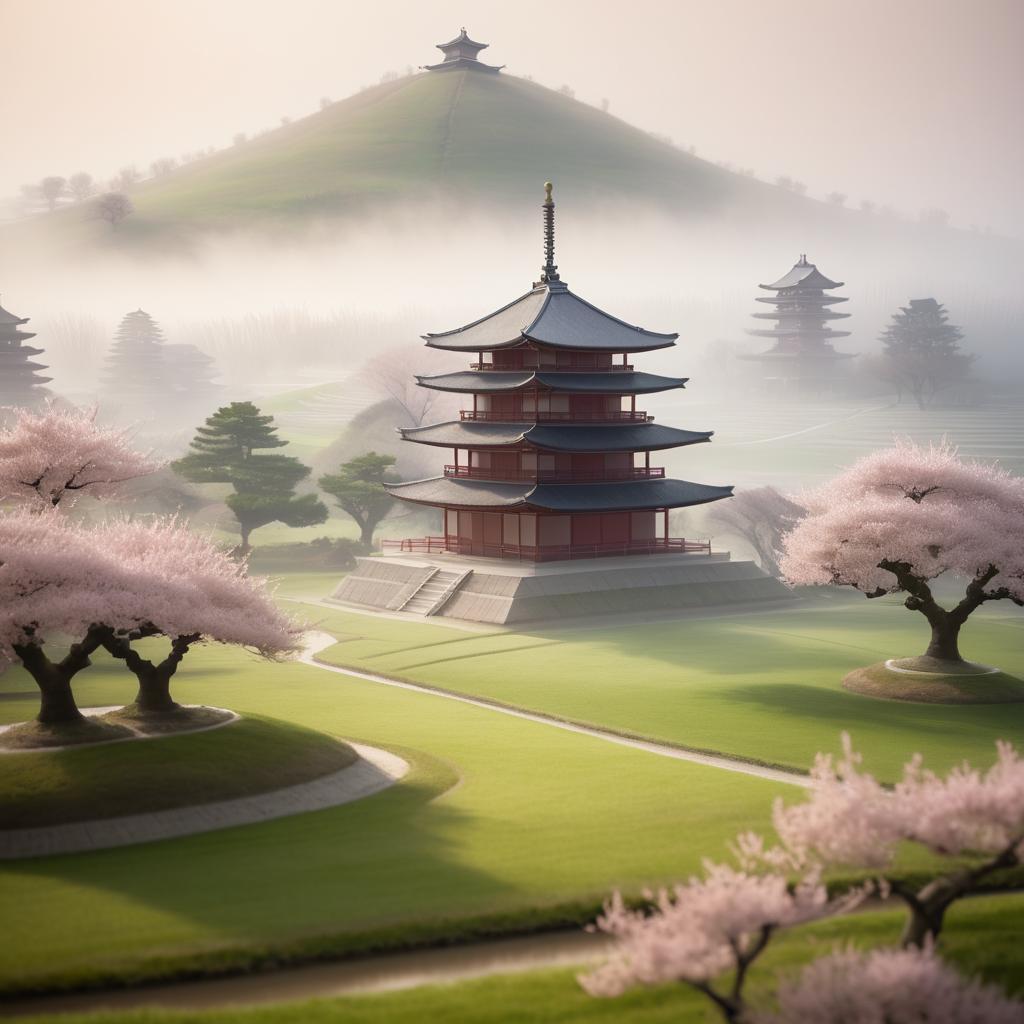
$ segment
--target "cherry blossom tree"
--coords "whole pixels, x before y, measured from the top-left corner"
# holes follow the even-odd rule
[[[97,543],[122,565],[124,573],[139,582],[134,591],[130,621],[121,620],[102,635],[102,645],[134,673],[140,685],[134,706],[143,713],[169,712],[179,708],[170,695],[170,682],[189,649],[203,641],[242,646],[271,659],[295,651],[300,628],[273,603],[264,578],[248,576],[246,567],[216,547],[211,540],[192,531],[173,518],[151,522],[116,520],[97,529]],[[146,657],[136,648],[137,641],[160,636],[170,641],[169,651],[157,661]]]
[[[606,905],[604,913],[598,920],[597,928],[617,938],[610,960],[579,980],[586,991],[593,996],[614,997],[633,987],[679,981],[706,995],[729,1023],[742,1020],[745,1009],[743,989],[751,966],[780,929],[848,910],[861,901],[868,890],[858,888],[831,902],[817,873],[812,871],[794,885],[781,872],[754,873],[706,861],[704,877],[658,892],[652,913],[629,909],[617,892]],[[725,972],[733,972],[729,987],[714,984]]]
[[[780,574],[778,561],[784,535],[794,527],[804,514],[802,507],[772,487],[764,487],[740,490],[729,501],[716,503],[709,511],[708,520],[715,527],[734,533],[744,539],[753,547],[762,569],[776,577]]]
[[[813,767],[808,800],[788,805],[776,800],[773,818],[779,842],[771,847],[756,832],[738,836],[733,846],[738,868],[706,862],[703,876],[658,893],[649,911],[630,909],[616,892],[596,926],[616,939],[609,960],[579,980],[591,996],[614,997],[635,986],[681,982],[706,995],[726,1021],[748,1024],[912,1024],[1024,1020],[1024,1005],[1010,1002],[997,992],[960,978],[933,953],[946,909],[996,871],[1024,862],[1024,762],[1008,743],[999,743],[997,762],[984,774],[963,764],[942,777],[923,769],[920,755],[914,755],[896,786],[884,786],[860,769],[860,758],[845,733],[841,757],[819,754]],[[836,953],[808,967],[798,980],[780,985],[777,1013],[761,1013],[747,1003],[743,992],[750,968],[781,929],[852,910],[872,891],[900,896],[911,909],[901,950]],[[915,842],[937,856],[959,859],[956,868],[917,888],[891,873],[899,846]],[[821,880],[826,869],[836,866],[871,868],[879,877],[829,899]],[[943,999],[951,1007],[978,1004],[978,1015],[942,1015]]]
[[[993,465],[963,461],[948,443],[922,447],[906,441],[863,458],[822,488],[801,498],[810,513],[785,537],[781,570],[790,583],[810,585],[834,584],[854,587],[870,598],[905,592],[905,608],[922,613],[931,626],[931,640],[924,657],[955,665],[962,664],[958,643],[959,633],[969,616],[986,601],[1007,600],[1024,605],[1024,481]],[[946,573],[968,579],[964,596],[952,609],[940,605],[928,584]]]
[[[273,604],[264,580],[247,576],[244,567],[175,520],[137,521],[116,520],[91,530],[50,509],[34,514],[23,508],[0,518],[0,670],[20,661],[42,693],[39,722],[52,725],[72,724],[81,720],[72,691],[72,679],[90,664],[90,657],[101,645],[124,662],[139,680],[138,708],[145,713],[175,709],[169,693],[170,680],[187,651],[202,640],[241,645],[269,658],[294,650],[299,628]],[[151,662],[132,646],[140,639],[161,636],[170,639],[170,651],[161,661]],[[69,651],[60,661],[49,657],[46,645],[66,636],[73,640]]]
[[[886,888],[905,901],[910,911],[902,945],[920,947],[939,936],[950,904],[977,889],[980,883],[995,872],[1024,863],[1024,763],[1010,743],[999,742],[996,763],[985,773],[964,764],[953,768],[944,779],[924,768],[919,754],[906,764],[901,781],[888,788],[860,769],[861,757],[853,749],[849,734],[842,734],[843,754],[838,758],[818,753],[811,775],[812,783],[809,800],[787,806],[781,799],[775,803],[773,821],[782,846],[765,850],[758,835],[741,837],[739,844],[746,865],[764,861],[777,870],[838,865],[865,867],[881,871]],[[958,867],[917,888],[889,873],[900,844],[913,842],[941,857],[958,858],[973,854],[974,860],[968,867]]]
[[[20,661],[40,689],[41,701],[37,721],[50,725],[74,724],[82,719],[72,693],[72,678],[90,665],[90,657],[101,645],[109,625],[128,625],[118,573],[83,528],[51,509],[44,509],[39,515],[20,508],[0,517],[0,672]],[[45,645],[56,637],[72,640],[64,656],[51,658]]]
[[[931,1024],[1019,1024],[1024,1018],[1024,1004],[1006,997],[997,987],[962,977],[930,948],[924,949],[858,951],[851,949],[841,950],[815,960],[803,970],[795,981],[782,981],[777,990],[778,1012],[752,1014],[751,1024]]]
[[[40,413],[19,409],[10,427],[0,430],[0,498],[13,498],[30,503],[36,507],[55,506],[81,492],[102,498],[115,493],[121,483],[157,471],[159,464],[132,446],[125,432],[101,427],[96,422],[96,411],[86,412],[75,409],[60,409],[50,402]]]

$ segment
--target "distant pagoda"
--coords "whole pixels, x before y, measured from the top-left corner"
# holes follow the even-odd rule
[[[463,410],[457,421],[399,430],[405,441],[454,449],[454,460],[438,478],[385,486],[398,499],[443,510],[443,551],[461,555],[536,561],[695,550],[696,545],[669,536],[669,510],[712,502],[730,496],[733,488],[665,478],[664,468],[650,466],[650,453],[709,441],[711,434],[654,424],[652,416],[636,409],[637,396],[683,388],[687,379],[635,372],[626,355],[672,347],[678,335],[655,333],[617,319],[576,296],[560,278],[554,259],[554,204],[548,182],[543,206],[545,259],[540,280],[526,294],[492,314],[456,330],[423,336],[431,348],[476,353],[477,360],[468,371],[416,378],[421,387],[472,396],[472,408]]]
[[[754,313],[753,317],[760,320],[775,320],[774,326],[746,330],[749,335],[774,339],[774,345],[764,352],[741,355],[743,359],[772,365],[781,377],[797,381],[818,381],[833,377],[838,365],[853,357],[852,353],[837,352],[832,344],[835,339],[849,336],[849,331],[836,330],[829,326],[829,321],[848,318],[849,314],[831,310],[829,306],[848,301],[845,297],[826,295],[827,291],[841,287],[844,283],[830,280],[802,255],[791,270],[776,282],[758,286],[776,294],[769,296],[759,296],[756,301],[774,305],[775,311]]]
[[[36,336],[33,332],[24,331],[19,328],[30,319],[16,316],[0,306],[0,406],[33,406],[39,403],[48,393],[44,386],[53,378],[40,376],[38,371],[47,369],[45,365],[31,361],[31,357],[42,354],[42,349],[26,345],[24,342]]]
[[[164,378],[164,336],[160,327],[150,314],[140,308],[126,314],[119,324],[102,373],[102,388],[133,416],[155,412],[154,403],[164,400],[167,387]]]
[[[497,74],[504,66],[490,66],[479,61],[478,54],[483,49],[488,48],[489,44],[476,42],[469,37],[464,26],[457,37],[446,43],[436,45],[444,54],[444,61],[438,64],[425,66],[425,70],[432,71],[473,70]]]

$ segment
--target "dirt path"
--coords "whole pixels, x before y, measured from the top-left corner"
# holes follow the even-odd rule
[[[475,698],[400,680],[384,675],[330,665],[317,659],[316,655],[337,643],[335,637],[325,632],[306,633],[304,648],[299,660],[320,669],[373,682],[418,692],[442,699],[453,700],[498,713],[598,739],[656,755],[806,788],[810,786],[810,778],[804,774],[756,764],[719,754],[704,753],[621,735],[611,731],[564,721],[552,716],[518,709]]]

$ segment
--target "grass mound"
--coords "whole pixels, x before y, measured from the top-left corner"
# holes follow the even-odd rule
[[[43,750],[47,748],[104,743],[114,740],[127,739],[133,735],[132,729],[123,724],[96,718],[83,718],[80,722],[55,726],[33,720],[14,725],[0,734],[0,749],[13,750]]]
[[[105,714],[99,717],[100,722],[117,726],[123,726],[147,736],[171,734],[176,732],[203,729],[229,722],[234,716],[232,712],[222,708],[180,705],[171,711],[158,713],[146,712],[131,704]]]
[[[352,747],[328,735],[282,721],[248,716],[221,729],[129,743],[48,751],[31,751],[5,759],[0,780],[0,803],[4,808],[1,830],[44,826],[165,810],[257,794],[305,782],[344,768],[358,758]],[[105,729],[125,728],[106,724]]]
[[[907,659],[907,663],[916,666],[912,670],[897,661],[895,670],[883,662],[852,671],[843,678],[842,687],[848,691],[872,697],[912,702],[939,704],[992,704],[1024,702],[1024,681],[1000,671],[993,672],[985,666],[966,664],[963,670],[944,672],[929,668],[919,668],[924,659]]]

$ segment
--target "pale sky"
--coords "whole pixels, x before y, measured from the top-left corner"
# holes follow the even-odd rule
[[[253,132],[314,111],[322,94],[337,99],[378,80],[383,72],[436,61],[435,46],[466,25],[473,37],[491,44],[481,58],[554,87],[568,83],[584,101],[610,100],[612,114],[696,148],[699,156],[752,168],[768,181],[783,173],[807,182],[810,194],[847,192],[853,205],[865,198],[916,215],[923,207],[944,207],[956,222],[1024,235],[1024,117],[1024,0],[590,0],[124,0],[0,0],[0,28],[6,46],[0,65],[0,111],[4,132],[0,195],[14,194],[23,182],[84,169],[104,179],[127,162],[145,168],[155,157],[228,144],[236,131]]]

